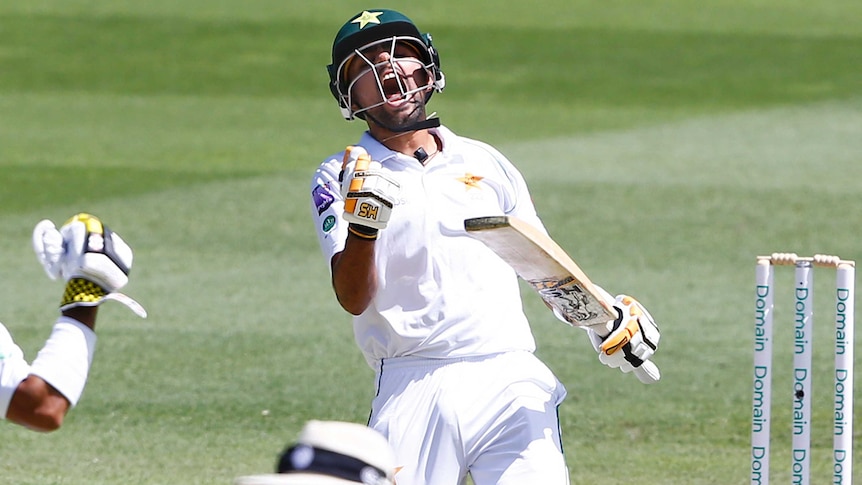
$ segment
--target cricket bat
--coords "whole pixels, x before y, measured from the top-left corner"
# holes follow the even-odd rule
[[[558,310],[562,316],[574,326],[590,327],[602,335],[608,335],[607,323],[618,316],[612,305],[574,261],[555,241],[528,223],[511,216],[491,216],[464,220],[465,228],[471,236],[483,242],[514,269],[516,273],[534,289],[548,305]]]
[[[609,322],[617,318],[617,313],[607,295],[599,291],[583,271],[555,241],[528,223],[512,216],[491,216],[468,219],[464,221],[466,231],[473,237],[483,242],[514,269],[516,273],[532,287],[550,307],[554,308],[573,326],[588,327],[603,337],[609,334]],[[654,383],[661,377],[658,368],[651,361],[646,361],[633,372],[643,383]]]

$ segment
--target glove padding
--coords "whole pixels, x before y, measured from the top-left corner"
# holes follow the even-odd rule
[[[32,242],[34,250],[47,275],[52,279],[62,278],[67,283],[61,303],[61,311],[76,306],[96,306],[109,299],[123,303],[139,316],[146,317],[146,311],[135,300],[117,291],[127,284],[133,258],[132,250],[119,235],[113,232],[96,217],[82,212],[68,220],[58,231],[50,220],[40,221],[34,229]]]
[[[647,310],[635,299],[626,295],[618,295],[615,299],[613,306],[618,311],[618,318],[612,323],[611,332],[607,336],[603,337],[593,330],[588,331],[592,345],[599,354],[599,360],[604,364],[614,368],[618,368],[625,373],[634,372],[638,379],[647,384],[657,382],[660,378],[660,373],[656,365],[649,360],[657,348],[660,338],[660,332],[654,320]]]
[[[343,217],[347,222],[370,228],[372,231],[362,231],[373,236],[377,230],[383,229],[387,226],[393,206],[400,191],[400,185],[384,173],[380,162],[371,160],[370,156],[365,149],[359,146],[351,146],[346,149],[343,159],[342,169],[339,179],[341,183],[341,193],[344,199],[344,210]]]

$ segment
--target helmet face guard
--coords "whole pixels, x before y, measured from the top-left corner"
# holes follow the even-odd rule
[[[345,24],[335,38],[332,51],[332,64],[327,66],[330,80],[330,90],[337,101],[343,117],[348,121],[357,117],[364,118],[363,113],[369,109],[385,104],[388,97],[397,96],[403,99],[426,91],[425,103],[435,91],[442,91],[445,85],[445,78],[440,68],[439,56],[433,46],[430,34],[421,34],[416,26],[406,16],[394,11],[382,9],[374,12],[364,11]],[[357,80],[368,75],[374,76],[381,97],[380,102],[354,110],[352,89]],[[373,49],[386,49],[389,53],[389,60],[376,64],[366,55]],[[418,72],[420,67],[423,74],[423,82],[417,81],[414,89],[406,86],[404,74]],[[396,46],[407,44],[417,53],[415,57],[396,56]],[[355,62],[363,62],[366,68],[352,79],[347,79],[348,70]],[[396,73],[394,81],[382,79],[380,73],[387,70]]]
[[[342,114],[347,120],[356,117],[364,118],[363,112],[385,104],[390,101],[403,99],[425,92],[425,103],[436,88],[433,63],[424,63],[419,58],[419,52],[414,44],[415,39],[403,37],[393,37],[374,42],[354,51],[354,54],[346,58],[338,68],[334,85],[338,91],[336,97],[342,110]],[[354,85],[366,76],[373,76],[380,99],[355,110],[354,93]],[[389,54],[388,59],[377,63],[365,53],[376,52],[383,49]],[[410,43],[410,50],[417,54],[405,57],[395,50],[401,43]],[[349,80],[348,75],[357,63],[362,63],[364,68]]]

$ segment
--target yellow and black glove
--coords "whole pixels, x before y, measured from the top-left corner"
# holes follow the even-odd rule
[[[118,291],[127,284],[133,258],[132,250],[118,234],[112,231],[96,217],[85,213],[79,213],[71,218],[58,230],[50,220],[40,221],[33,230],[33,247],[38,259],[51,279],[61,278],[67,282],[60,306],[61,310],[77,306],[96,306],[107,300],[116,300],[125,305],[142,318],[146,318],[146,311],[138,302]]]

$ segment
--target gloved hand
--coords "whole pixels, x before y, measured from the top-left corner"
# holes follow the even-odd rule
[[[96,217],[85,213],[81,213],[71,217],[58,231],[51,220],[40,221],[34,229],[32,242],[34,250],[47,275],[52,279],[61,278],[67,282],[60,308],[64,310],[76,306],[96,306],[109,299],[116,300],[124,304],[141,317],[146,317],[146,311],[135,300],[117,291],[127,284],[133,258],[132,250],[119,235],[113,232]]]
[[[382,171],[382,165],[378,162],[372,161],[365,149],[359,146],[351,146],[346,149],[343,159],[342,169],[339,179],[341,183],[341,192],[344,199],[344,209],[343,218],[350,223],[351,232],[367,239],[372,239],[376,238],[378,231],[386,227],[390,218],[392,209],[400,190],[400,185]]]
[[[609,335],[603,336],[591,329],[588,332],[592,345],[599,354],[599,360],[604,364],[614,368],[618,368],[625,373],[634,372],[638,379],[647,384],[657,382],[660,378],[660,373],[656,365],[649,360],[657,348],[660,338],[660,331],[654,320],[647,310],[635,299],[626,295],[617,295],[613,305],[619,315],[612,324]]]

